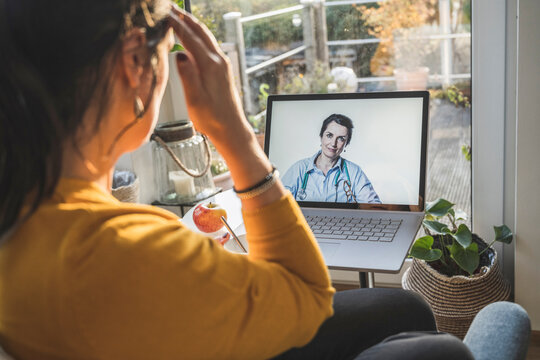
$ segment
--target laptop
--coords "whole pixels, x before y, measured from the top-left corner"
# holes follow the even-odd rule
[[[272,95],[268,97],[265,144],[265,151],[272,163],[278,168],[283,184],[293,194],[317,239],[327,265],[331,269],[398,273],[401,268],[424,217],[428,111],[429,92],[425,91],[401,92],[292,95]]]

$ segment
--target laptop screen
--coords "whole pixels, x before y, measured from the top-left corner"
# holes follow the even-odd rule
[[[424,91],[408,92],[335,94],[297,95],[273,95],[268,98],[265,150],[271,161],[280,171],[282,182],[302,206],[417,211],[424,211],[427,119],[429,93]]]

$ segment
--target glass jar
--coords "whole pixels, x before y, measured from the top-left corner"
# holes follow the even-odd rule
[[[207,139],[194,131],[193,124],[188,120],[182,120],[158,125],[152,136],[152,145],[154,173],[158,195],[158,201],[164,204],[187,204],[197,202],[215,194],[216,192],[211,173],[208,169],[211,161],[211,155]]]

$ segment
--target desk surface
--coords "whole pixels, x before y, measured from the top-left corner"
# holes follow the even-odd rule
[[[212,202],[216,203],[226,210],[227,214],[227,219],[229,224],[245,248],[248,249],[248,245],[245,237],[246,232],[243,221],[241,210],[241,202],[232,189],[217,194],[196,204]],[[194,206],[183,216],[182,221],[187,227],[198,233],[202,233],[195,225],[193,221],[193,216]],[[242,249],[241,249],[232,238],[223,246],[226,250],[237,253],[243,253]],[[373,274],[371,274],[371,283],[368,279],[366,274],[360,274],[361,281],[360,282],[361,287],[368,287],[369,283],[373,287]]]

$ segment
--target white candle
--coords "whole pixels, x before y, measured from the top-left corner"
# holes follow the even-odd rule
[[[173,171],[169,172],[169,180],[173,182],[175,188],[175,192],[182,197],[190,197],[196,195],[196,191],[193,177],[190,176],[183,171]]]

